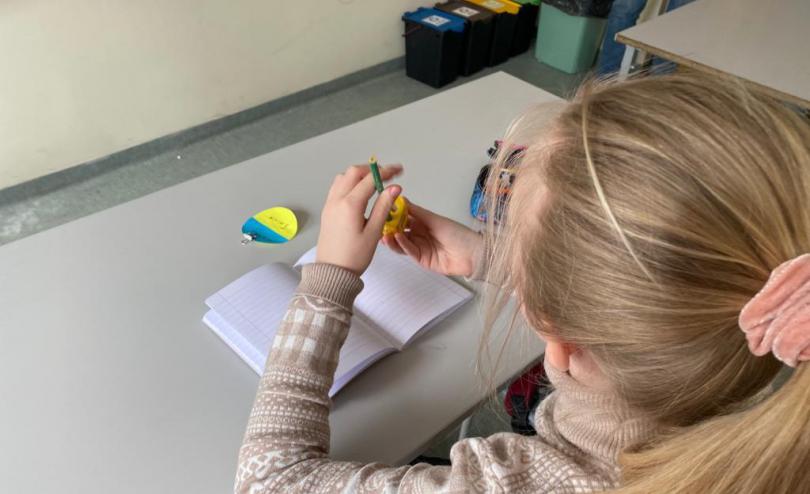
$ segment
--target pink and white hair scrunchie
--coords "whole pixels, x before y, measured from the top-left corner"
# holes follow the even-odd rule
[[[778,359],[793,368],[800,362],[810,360],[810,254],[803,254],[778,266],[771,274],[764,288],[744,306],[739,317],[739,326],[745,333],[750,351],[757,356],[763,356],[770,352]]]

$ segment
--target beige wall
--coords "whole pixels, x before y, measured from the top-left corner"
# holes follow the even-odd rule
[[[0,188],[41,176],[319,84],[404,54],[400,13],[428,3],[420,0],[312,0],[299,2],[275,0],[0,0]]]

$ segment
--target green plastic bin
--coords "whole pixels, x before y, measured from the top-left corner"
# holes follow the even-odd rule
[[[606,19],[602,18],[569,15],[550,5],[542,3],[540,11],[535,56],[541,62],[568,73],[577,73],[591,68],[594,62],[605,31]]]

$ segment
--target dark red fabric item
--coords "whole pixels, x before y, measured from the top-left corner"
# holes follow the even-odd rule
[[[508,388],[504,400],[504,406],[511,419],[512,427],[515,432],[526,435],[534,435],[535,433],[529,422],[529,416],[534,410],[536,406],[551,390],[542,362],[530,369],[512,382]]]

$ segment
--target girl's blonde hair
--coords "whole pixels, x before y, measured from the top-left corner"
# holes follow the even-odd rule
[[[741,308],[762,288],[772,269],[788,259],[810,251],[810,126],[800,115],[767,96],[731,81],[686,74],[641,78],[620,83],[589,83],[546,125],[534,125],[548,108],[526,115],[510,130],[505,147],[522,142],[530,145],[519,164],[505,224],[489,223],[485,238],[490,254],[490,276],[499,288],[488,316],[490,325],[509,296],[514,293],[529,323],[538,331],[552,334],[589,352],[626,402],[659,425],[661,434],[644,444],[635,445],[621,455],[622,492],[696,493],[701,492],[798,492],[810,486],[810,368],[801,363],[784,387],[768,397],[762,397],[782,365],[772,357],[753,357],[737,322]],[[490,192],[509,161],[503,155],[490,175]],[[490,206],[499,201],[492,193]]]

